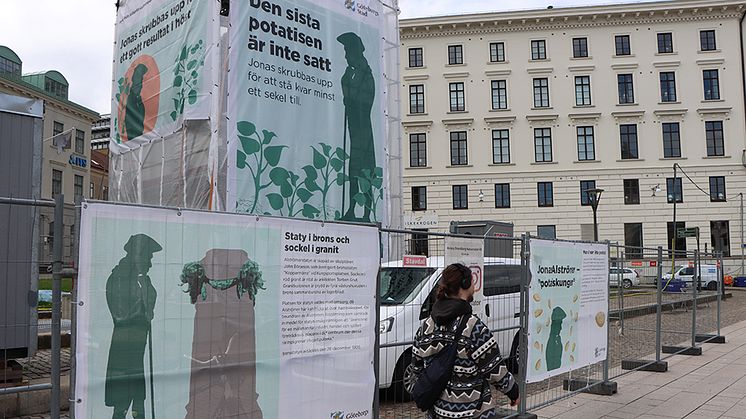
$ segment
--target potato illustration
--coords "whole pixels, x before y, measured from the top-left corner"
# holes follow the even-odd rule
[[[578,299],[578,294],[575,294],[572,299],[572,302],[575,303]]]
[[[595,321],[598,327],[600,328],[604,326],[605,322],[605,313],[601,312],[598,312],[595,316]]]
[[[549,309],[552,309],[552,304],[551,299],[550,297],[547,301],[547,302]]]
[[[541,366],[541,359],[538,359],[536,362],[535,366],[535,370],[540,370]]]
[[[540,302],[541,300],[541,296],[537,293],[536,292],[533,296],[534,301],[536,302]]]
[[[576,347],[576,343],[574,342],[572,343],[571,352],[574,352]]]
[[[572,336],[573,330],[573,326],[570,326],[569,331],[569,336]]]
[[[573,318],[575,322],[577,322],[579,317],[578,313],[576,313],[578,312],[574,313],[574,318]]]
[[[569,349],[570,343],[569,341],[565,343],[564,350],[567,352]]]
[[[545,323],[545,326],[548,327],[550,326],[551,322],[551,317],[548,317]]]
[[[541,324],[537,324],[536,331],[537,334],[541,333],[542,329],[542,325]]]
[[[569,361],[572,363],[574,363],[575,359],[573,355],[569,355]]]
[[[543,314],[543,309],[537,309],[534,311],[534,315],[537,319],[539,317]]]
[[[537,341],[535,341],[533,345],[535,349],[540,350],[541,348],[541,344]]]

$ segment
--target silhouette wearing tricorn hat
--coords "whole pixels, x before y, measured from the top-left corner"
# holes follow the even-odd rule
[[[368,184],[366,190],[360,190],[359,179],[363,178],[364,171],[367,170],[370,176],[374,173],[376,166],[373,132],[371,120],[371,112],[375,96],[375,83],[371,69],[364,55],[365,47],[360,37],[354,33],[348,32],[337,37],[338,41],[343,45],[348,66],[341,80],[341,84],[345,109],[345,119],[344,144],[346,148],[346,136],[348,132],[350,141],[348,170],[349,184],[349,192],[346,210],[343,196],[342,220],[371,222],[370,215],[373,199],[372,187]],[[363,206],[363,218],[357,218],[355,212],[357,205]],[[365,199],[356,201],[354,197],[360,192]]]
[[[131,140],[143,134],[145,114],[145,108],[141,94],[143,86],[143,81],[144,75],[148,72],[148,68],[143,64],[138,64],[135,68],[133,72],[130,90],[127,96],[125,117],[124,122],[127,140]]]
[[[157,296],[148,274],[151,267],[153,254],[162,250],[162,246],[146,234],[137,234],[130,237],[124,248],[127,253],[112,271],[106,283],[106,300],[114,324],[106,371],[105,394],[105,405],[114,408],[112,419],[124,419],[131,407],[132,418],[144,418],[146,390],[144,363],[145,348],[148,340]]]
[[[564,310],[559,307],[555,307],[551,315],[551,325],[550,334],[547,342],[546,351],[546,356],[547,372],[561,367],[561,363],[563,351],[563,344],[560,335],[563,321],[567,316]]]

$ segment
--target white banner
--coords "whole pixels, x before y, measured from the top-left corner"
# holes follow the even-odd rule
[[[386,80],[384,76],[384,37],[387,27],[382,3],[378,1],[233,0],[230,7],[231,22],[227,103],[228,121],[227,209],[231,211],[328,220],[343,220],[357,222],[385,222],[387,203],[387,150],[385,104]]]
[[[329,418],[340,412],[355,418],[370,418],[374,391],[373,355],[375,340],[375,294],[380,248],[377,228],[318,222],[100,204],[85,204],[82,211],[76,345],[76,418],[104,418],[125,412],[127,417],[189,418],[236,417],[253,419],[294,418]]]
[[[111,120],[112,125],[110,150],[114,153],[123,153],[156,139],[163,139],[179,129],[185,120],[210,120],[212,109],[217,102],[218,59],[219,15],[220,2],[213,0],[123,0],[118,3],[113,63],[112,98]]]
[[[530,243],[530,268],[528,341],[527,382],[532,383],[605,360],[607,355],[609,268],[608,259],[608,246],[604,244],[572,243],[537,239],[531,238]]]
[[[471,303],[475,314],[484,320],[486,314],[484,306],[484,240],[479,238],[471,239],[460,237],[454,237],[448,236],[444,238],[445,253],[444,260],[446,266],[455,263],[460,263],[470,268],[472,272],[472,279],[475,289],[474,299]]]

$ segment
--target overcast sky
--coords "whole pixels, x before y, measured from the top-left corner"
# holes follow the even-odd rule
[[[103,114],[110,112],[110,102],[112,59],[115,14],[114,0],[0,0],[0,43],[14,50],[22,60],[24,73],[52,69],[60,71],[70,83],[69,96],[71,100]],[[545,8],[550,4],[556,7],[616,3],[626,1],[594,0],[399,0],[403,18],[438,15],[507,10]]]

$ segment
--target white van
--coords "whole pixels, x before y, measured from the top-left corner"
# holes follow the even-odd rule
[[[707,265],[703,264],[701,267],[701,288],[709,290],[717,290],[718,279],[718,269],[716,265]],[[696,267],[694,266],[685,265],[678,268],[674,274],[674,279],[684,281],[688,287],[691,285],[695,276]],[[672,274],[668,273],[663,276],[664,281],[669,280]]]
[[[380,273],[380,342],[382,346],[380,350],[379,388],[389,388],[393,385],[396,396],[407,398],[402,388],[406,369],[411,361],[411,347],[416,333],[422,321],[428,317],[434,301],[438,282],[444,268],[444,257],[428,257],[426,266],[419,267],[403,266],[402,261],[396,261],[383,264]],[[515,337],[518,331],[520,311],[520,289],[522,278],[521,260],[517,259],[485,257],[484,261],[483,288],[484,297],[482,301],[483,307],[475,311],[494,333],[504,358],[516,350],[518,341]],[[393,344],[397,346],[384,347]]]

